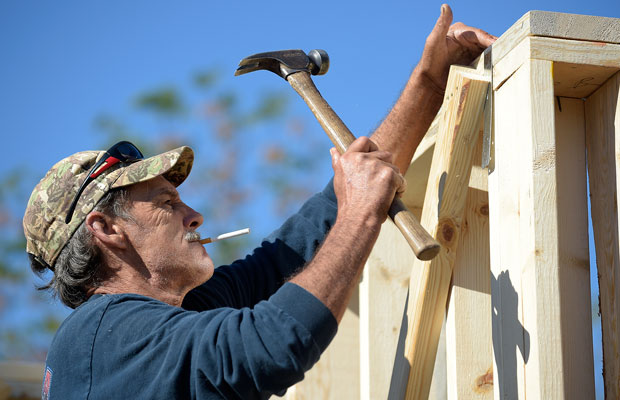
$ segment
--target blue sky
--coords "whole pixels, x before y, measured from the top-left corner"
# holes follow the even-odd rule
[[[233,78],[234,69],[241,58],[256,52],[289,48],[325,48],[332,60],[330,73],[316,80],[317,85],[331,104],[357,135],[368,134],[383,117],[395,99],[420,55],[424,40],[438,16],[440,2],[426,1],[337,2],[333,1],[283,2],[125,1],[90,2],[78,1],[3,1],[0,5],[0,45],[3,61],[0,65],[0,100],[2,136],[9,148],[29,147],[30,159],[45,169],[60,158],[93,145],[93,118],[103,112],[126,113],[128,101],[138,92],[165,84],[186,85],[189,73],[214,64],[229,72],[229,86],[251,97],[260,88],[284,87],[285,83],[265,73]],[[540,1],[501,2],[489,1],[452,3],[455,19],[499,35],[528,10],[536,9],[620,17],[620,2],[615,0],[582,2],[574,1]],[[5,154],[5,165],[20,161],[24,156],[18,152]]]
[[[210,66],[218,66],[224,73],[225,86],[254,99],[262,89],[287,88],[287,84],[271,74],[260,73],[234,78],[233,73],[240,59],[256,52],[292,48],[323,48],[331,55],[330,73],[314,80],[323,95],[356,135],[369,134],[391,107],[420,56],[424,41],[438,17],[441,2],[433,1],[316,1],[298,2],[114,1],[87,2],[71,1],[0,1],[0,133],[5,149],[0,173],[26,162],[42,175],[52,164],[69,154],[94,147],[102,141],[92,122],[99,114],[108,113],[132,119],[130,103],[136,93],[165,85],[187,86],[190,74]],[[531,0],[505,2],[487,1],[451,2],[456,21],[479,27],[499,36],[526,12],[533,9],[613,17],[620,17],[620,1]],[[292,104],[297,114],[310,115],[300,99]]]

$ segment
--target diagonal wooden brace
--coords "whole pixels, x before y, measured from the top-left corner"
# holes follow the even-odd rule
[[[480,132],[482,114],[489,78],[472,68],[451,66],[444,102],[445,111],[440,124],[428,181],[421,221],[422,225],[442,246],[439,255],[431,261],[415,261],[409,285],[409,298],[407,307],[405,353],[410,369],[405,393],[396,394],[405,389],[402,383],[390,391],[394,398],[421,399],[428,397],[441,327],[445,316],[446,304],[467,196],[473,155]]]

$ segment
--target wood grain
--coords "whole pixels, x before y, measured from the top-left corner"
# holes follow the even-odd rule
[[[395,360],[402,317],[406,302],[409,278],[415,258],[409,246],[393,223],[387,220],[383,225],[378,239],[367,261],[360,286],[360,354],[361,388],[360,399],[387,399],[392,370]]]
[[[444,318],[448,289],[454,263],[470,175],[473,150],[478,138],[481,114],[488,85],[488,81],[473,69],[452,66],[445,97],[446,109],[441,121],[431,167],[422,216],[422,223],[442,245],[442,250],[434,260],[426,262],[415,261],[409,285],[409,298],[407,308],[407,325],[404,357],[410,366],[406,389],[406,399],[428,398],[439,336]],[[396,389],[402,387],[402,382],[393,379],[392,384]]]
[[[612,75],[620,69],[620,45],[592,42],[540,37],[527,37],[493,66],[493,84],[495,91],[525,62],[530,59],[554,61],[553,77],[554,81],[554,92],[556,96],[579,98],[584,98],[590,95]]]
[[[556,114],[556,101],[553,88],[553,62],[544,60],[527,60],[495,93],[495,144],[496,168],[489,176],[490,242],[491,255],[495,394],[496,398],[594,398],[591,326],[589,303],[587,230],[587,209],[585,193],[585,158],[583,122],[579,123],[579,100],[565,101],[567,109],[561,114]]]
[[[489,213],[488,192],[469,186],[457,255],[452,276],[451,288],[446,325],[446,346],[448,382],[448,399],[493,399],[493,365],[491,323],[491,297],[489,251]],[[477,145],[473,168],[481,156],[482,139]],[[484,187],[484,183],[476,181],[476,187]],[[486,180],[486,176],[480,174],[478,180]]]
[[[525,38],[529,36],[536,36],[565,39],[610,43],[620,44],[620,19],[614,18],[569,14],[534,10],[525,14],[507,30],[498,39],[493,45],[493,61],[494,65],[510,52]]]

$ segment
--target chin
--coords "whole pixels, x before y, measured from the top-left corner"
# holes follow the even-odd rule
[[[214,265],[211,259],[208,256],[207,260],[205,260],[196,268],[197,274],[199,277],[200,282],[197,284],[202,284],[208,280],[213,276],[214,272]]]

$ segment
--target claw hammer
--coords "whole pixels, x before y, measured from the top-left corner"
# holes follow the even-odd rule
[[[321,95],[309,75],[322,75],[326,73],[329,67],[329,58],[326,52],[322,50],[312,50],[307,54],[301,50],[284,50],[279,51],[260,53],[244,58],[235,72],[235,76],[259,70],[268,70],[284,78],[305,101],[339,152],[344,153],[355,137]],[[414,215],[409,211],[400,199],[396,197],[391,204],[388,214],[402,233],[414,252],[417,258],[421,260],[429,260],[435,257],[440,251],[440,245],[421,225]]]

